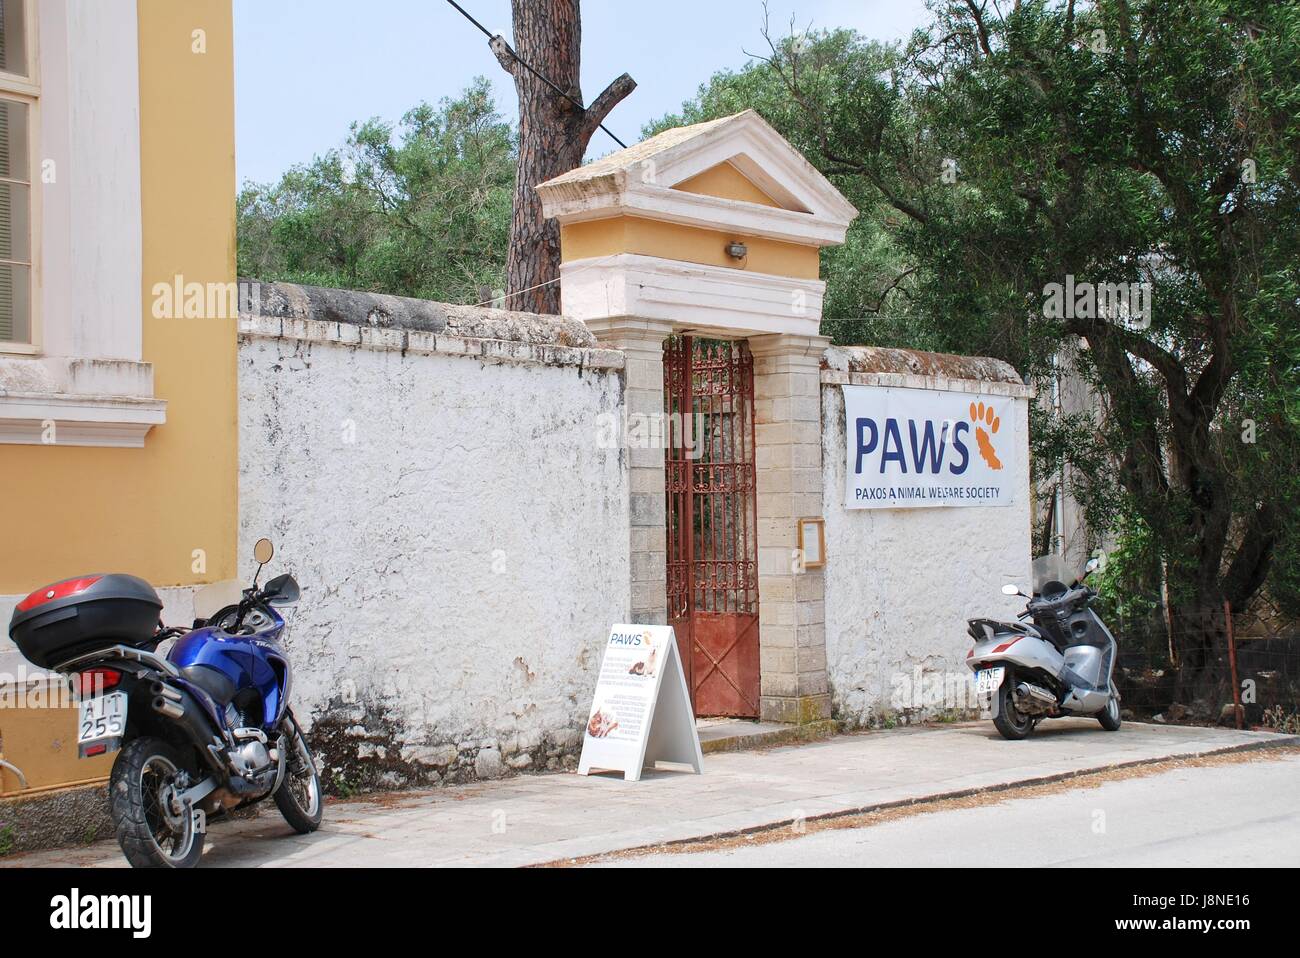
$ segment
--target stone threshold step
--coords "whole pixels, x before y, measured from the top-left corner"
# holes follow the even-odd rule
[[[755,749],[823,740],[837,735],[838,727],[834,720],[824,720],[802,724],[794,724],[723,718],[699,718],[696,723],[702,751],[704,754]]]

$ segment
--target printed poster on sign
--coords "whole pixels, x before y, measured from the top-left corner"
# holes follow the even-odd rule
[[[845,507],[851,509],[1013,505],[1015,500],[1024,442],[1013,397],[921,389],[847,385],[843,387],[846,418],[846,476]]]
[[[578,772],[585,775],[595,770],[623,771],[627,780],[638,780],[644,767],[652,767],[658,761],[689,765],[697,772],[702,771],[702,758],[683,670],[679,658],[674,630],[669,626],[622,624],[613,626],[608,639],[586,728]]]

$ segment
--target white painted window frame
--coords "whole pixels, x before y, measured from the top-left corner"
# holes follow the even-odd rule
[[[153,366],[143,360],[142,224],[136,0],[22,0],[28,19],[28,77],[7,76],[13,95],[41,99],[40,112],[30,115],[33,193],[41,182],[45,157],[59,164],[60,192],[33,196],[32,344],[0,343],[0,444],[141,447],[152,427],[166,423],[166,400],[154,397]],[[77,262],[83,248],[94,253],[89,262]],[[79,168],[80,176],[69,179],[65,171]]]
[[[29,231],[29,249],[28,276],[28,335],[27,342],[0,340],[0,354],[39,355],[42,349],[41,299],[42,279],[40,266],[41,230],[42,221],[39,183],[40,169],[40,62],[39,19],[35,0],[22,0],[24,37],[27,74],[21,75],[0,71],[0,98],[24,103],[28,109],[27,119]]]

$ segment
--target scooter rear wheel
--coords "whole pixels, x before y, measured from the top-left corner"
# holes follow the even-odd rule
[[[1121,726],[1121,718],[1119,700],[1113,689],[1105,710],[1097,715],[1098,720],[1105,731],[1118,731]]]
[[[997,730],[1006,740],[1023,740],[1031,734],[1035,725],[1033,717],[1019,712],[1016,708],[1012,692],[1014,688],[1012,676],[1008,674],[1004,678],[994,702],[993,722]]]

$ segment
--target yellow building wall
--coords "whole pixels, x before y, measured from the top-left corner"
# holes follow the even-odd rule
[[[753,203],[770,207],[781,208],[779,204],[729,162],[723,162],[677,184],[673,188],[681,191]]]
[[[168,401],[166,424],[150,430],[143,449],[0,445],[0,469],[6,488],[0,561],[0,594],[24,594],[48,582],[87,572],[120,571],[136,574],[159,586],[196,584],[232,578],[236,575],[237,469],[236,319],[156,319],[152,315],[155,282],[235,282],[233,22],[230,0],[138,0],[143,217],[143,359],[154,365],[155,395]],[[195,53],[195,30],[203,30],[206,52]],[[203,561],[196,565],[195,550],[203,551]]]
[[[701,264],[804,279],[819,279],[819,250],[814,247],[631,216],[620,215],[561,226],[562,260],[566,262],[625,252]],[[726,246],[733,241],[744,242],[748,248],[748,256],[741,261],[727,255]]]
[[[84,759],[78,759],[76,706],[68,704],[67,691],[57,679],[0,688],[0,758],[22,770],[28,790],[23,790],[22,782],[12,770],[0,766],[0,797],[25,796],[38,791],[102,780],[108,777],[117,753]]]

